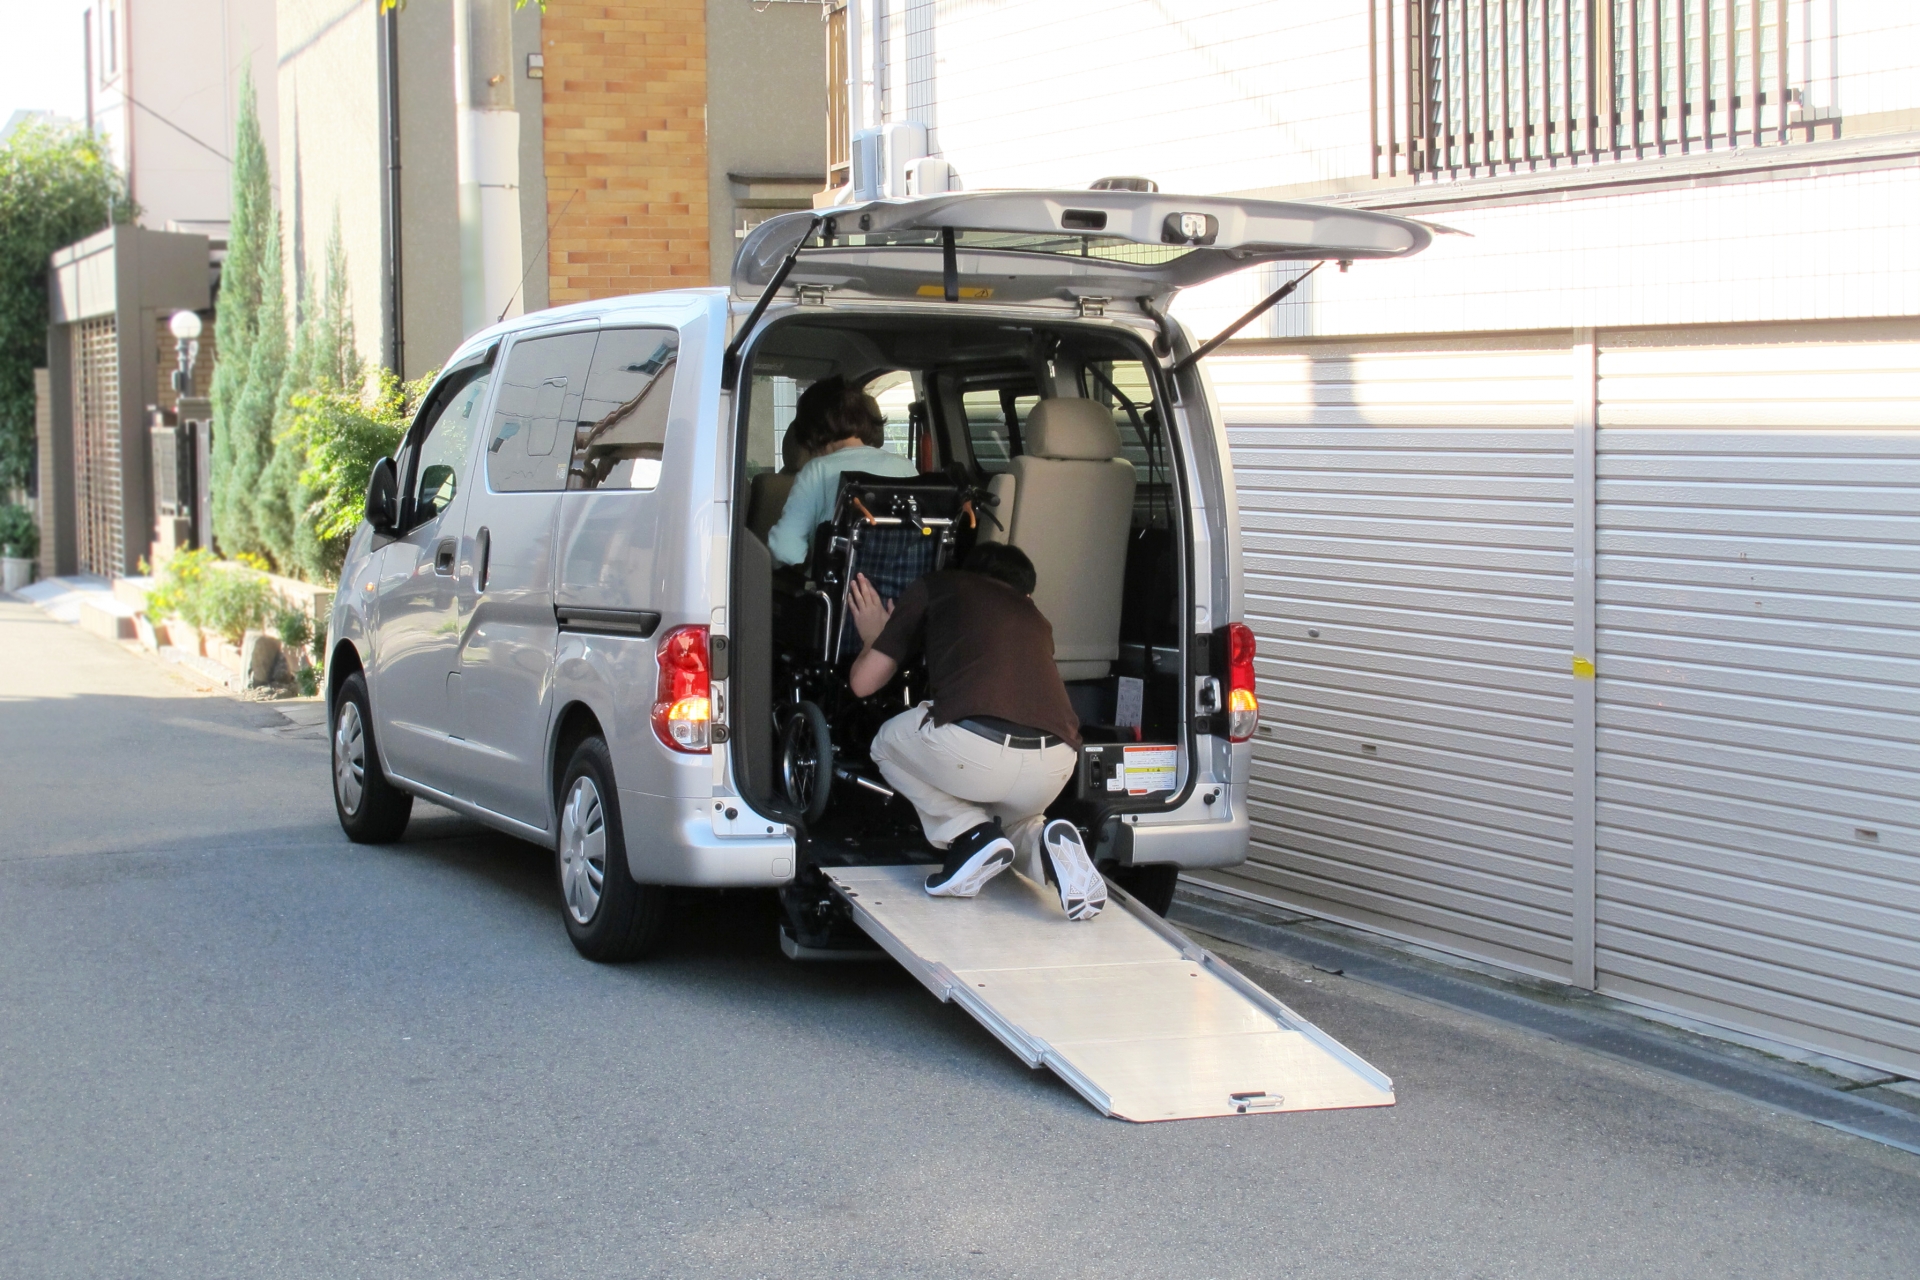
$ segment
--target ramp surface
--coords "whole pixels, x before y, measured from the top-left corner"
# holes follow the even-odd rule
[[[1393,1105],[1389,1079],[1116,888],[1103,914],[1090,922],[1068,923],[1053,892],[1010,872],[1001,874],[973,900],[940,899],[925,894],[922,883],[933,867],[886,866],[826,869],[861,927],[938,997],[961,1005],[1031,1067],[1047,1066],[1105,1114],[1140,1122],[1267,1112]]]

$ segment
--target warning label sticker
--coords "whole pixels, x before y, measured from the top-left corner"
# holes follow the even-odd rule
[[[1178,759],[1178,747],[1170,745],[1143,745],[1124,747],[1126,789],[1130,795],[1143,795],[1159,792],[1169,792],[1175,788]]]

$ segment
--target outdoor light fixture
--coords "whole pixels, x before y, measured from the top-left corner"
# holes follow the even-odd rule
[[[176,340],[179,367],[172,373],[172,386],[177,396],[189,396],[192,391],[192,374],[198,351],[202,322],[198,314],[190,309],[174,312],[168,325]]]

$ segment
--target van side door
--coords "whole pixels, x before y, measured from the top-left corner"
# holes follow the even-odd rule
[[[451,689],[455,716],[449,748],[458,794],[487,809],[540,828],[548,826],[550,800],[544,748],[552,709],[552,671],[556,632],[553,591],[554,527],[596,339],[592,330],[522,337],[507,351],[467,512],[458,586],[459,654]]]
[[[387,766],[402,778],[438,788],[446,784],[445,744],[449,729],[448,684],[457,659],[456,569],[474,456],[491,370],[485,365],[448,376],[465,379],[454,387],[436,387],[410,433],[403,455],[401,517],[406,525],[382,551],[376,614],[377,638],[369,690]]]

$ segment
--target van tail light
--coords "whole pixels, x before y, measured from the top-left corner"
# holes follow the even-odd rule
[[[656,734],[665,746],[684,753],[704,753],[710,751],[711,739],[710,663],[707,626],[686,624],[668,631],[660,641],[655,655],[660,670],[651,720]]]
[[[1255,681],[1256,637],[1247,624],[1236,622],[1228,627],[1228,648],[1229,672],[1227,705],[1230,737],[1233,742],[1247,741],[1255,734],[1259,713]]]

